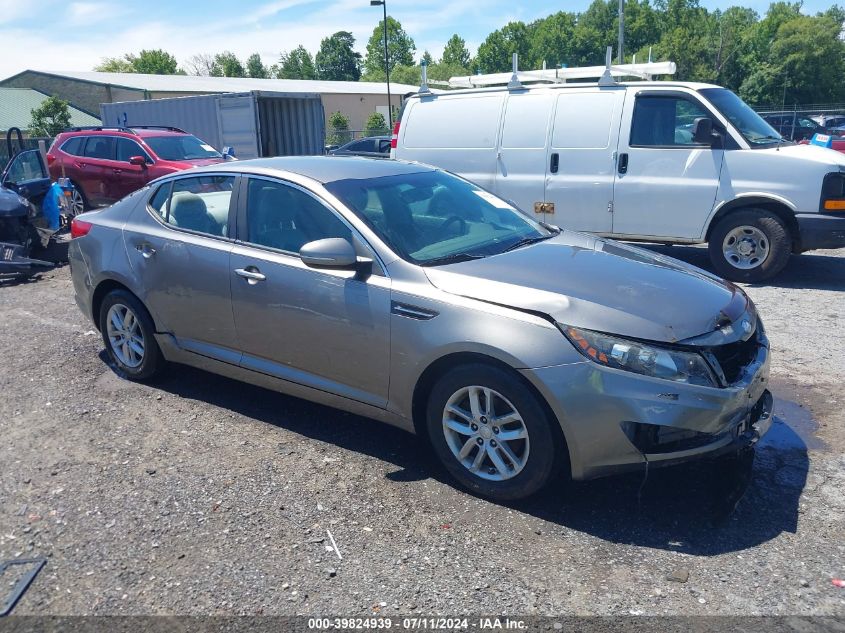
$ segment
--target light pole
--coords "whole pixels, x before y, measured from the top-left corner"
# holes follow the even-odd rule
[[[384,41],[384,50],[387,92],[388,104],[388,126],[392,131],[392,109],[390,89],[389,78],[388,36],[388,26],[387,19],[386,0],[370,0],[370,6],[383,6],[384,22],[383,21]]]

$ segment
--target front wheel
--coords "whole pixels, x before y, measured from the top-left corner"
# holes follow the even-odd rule
[[[752,283],[761,281],[773,277],[785,267],[791,254],[791,239],[788,229],[778,216],[765,210],[748,209],[731,213],[720,220],[712,231],[708,247],[710,259],[717,273],[722,276],[733,281]]]
[[[452,369],[437,381],[429,397],[427,409],[427,426],[433,449],[449,473],[466,488],[482,496],[501,501],[521,499],[537,492],[546,485],[565,461],[564,450],[558,455],[554,424],[533,392],[513,372],[482,364],[472,364]]]

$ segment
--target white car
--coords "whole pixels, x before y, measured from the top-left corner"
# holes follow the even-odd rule
[[[791,254],[813,249],[845,247],[845,156],[833,150],[787,142],[733,92],[717,86],[697,83],[640,81],[608,85],[572,83],[466,89],[435,94],[424,92],[409,97],[394,131],[394,157],[432,164],[457,173],[554,225],[625,240],[680,244],[709,243],[709,256],[718,273],[731,280],[753,282],[775,276],[786,264]]]

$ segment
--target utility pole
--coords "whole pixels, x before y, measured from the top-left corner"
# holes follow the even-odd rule
[[[624,64],[624,55],[623,51],[624,45],[624,0],[618,0],[618,20],[619,24],[618,43],[618,64]]]
[[[388,105],[388,125],[391,130],[393,126],[392,119],[392,108],[390,88],[388,45],[388,28],[386,4],[386,0],[371,0],[369,5],[374,6],[383,5],[384,23],[383,21],[385,67],[386,75],[386,81]]]

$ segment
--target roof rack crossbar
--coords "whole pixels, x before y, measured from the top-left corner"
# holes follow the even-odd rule
[[[182,133],[186,133],[183,129],[176,127],[172,126],[156,125],[132,125],[131,128],[134,129],[153,129],[164,130]]]
[[[89,131],[103,131],[114,130],[129,133],[134,133],[132,129],[122,126],[74,126],[63,129],[66,132]]]

